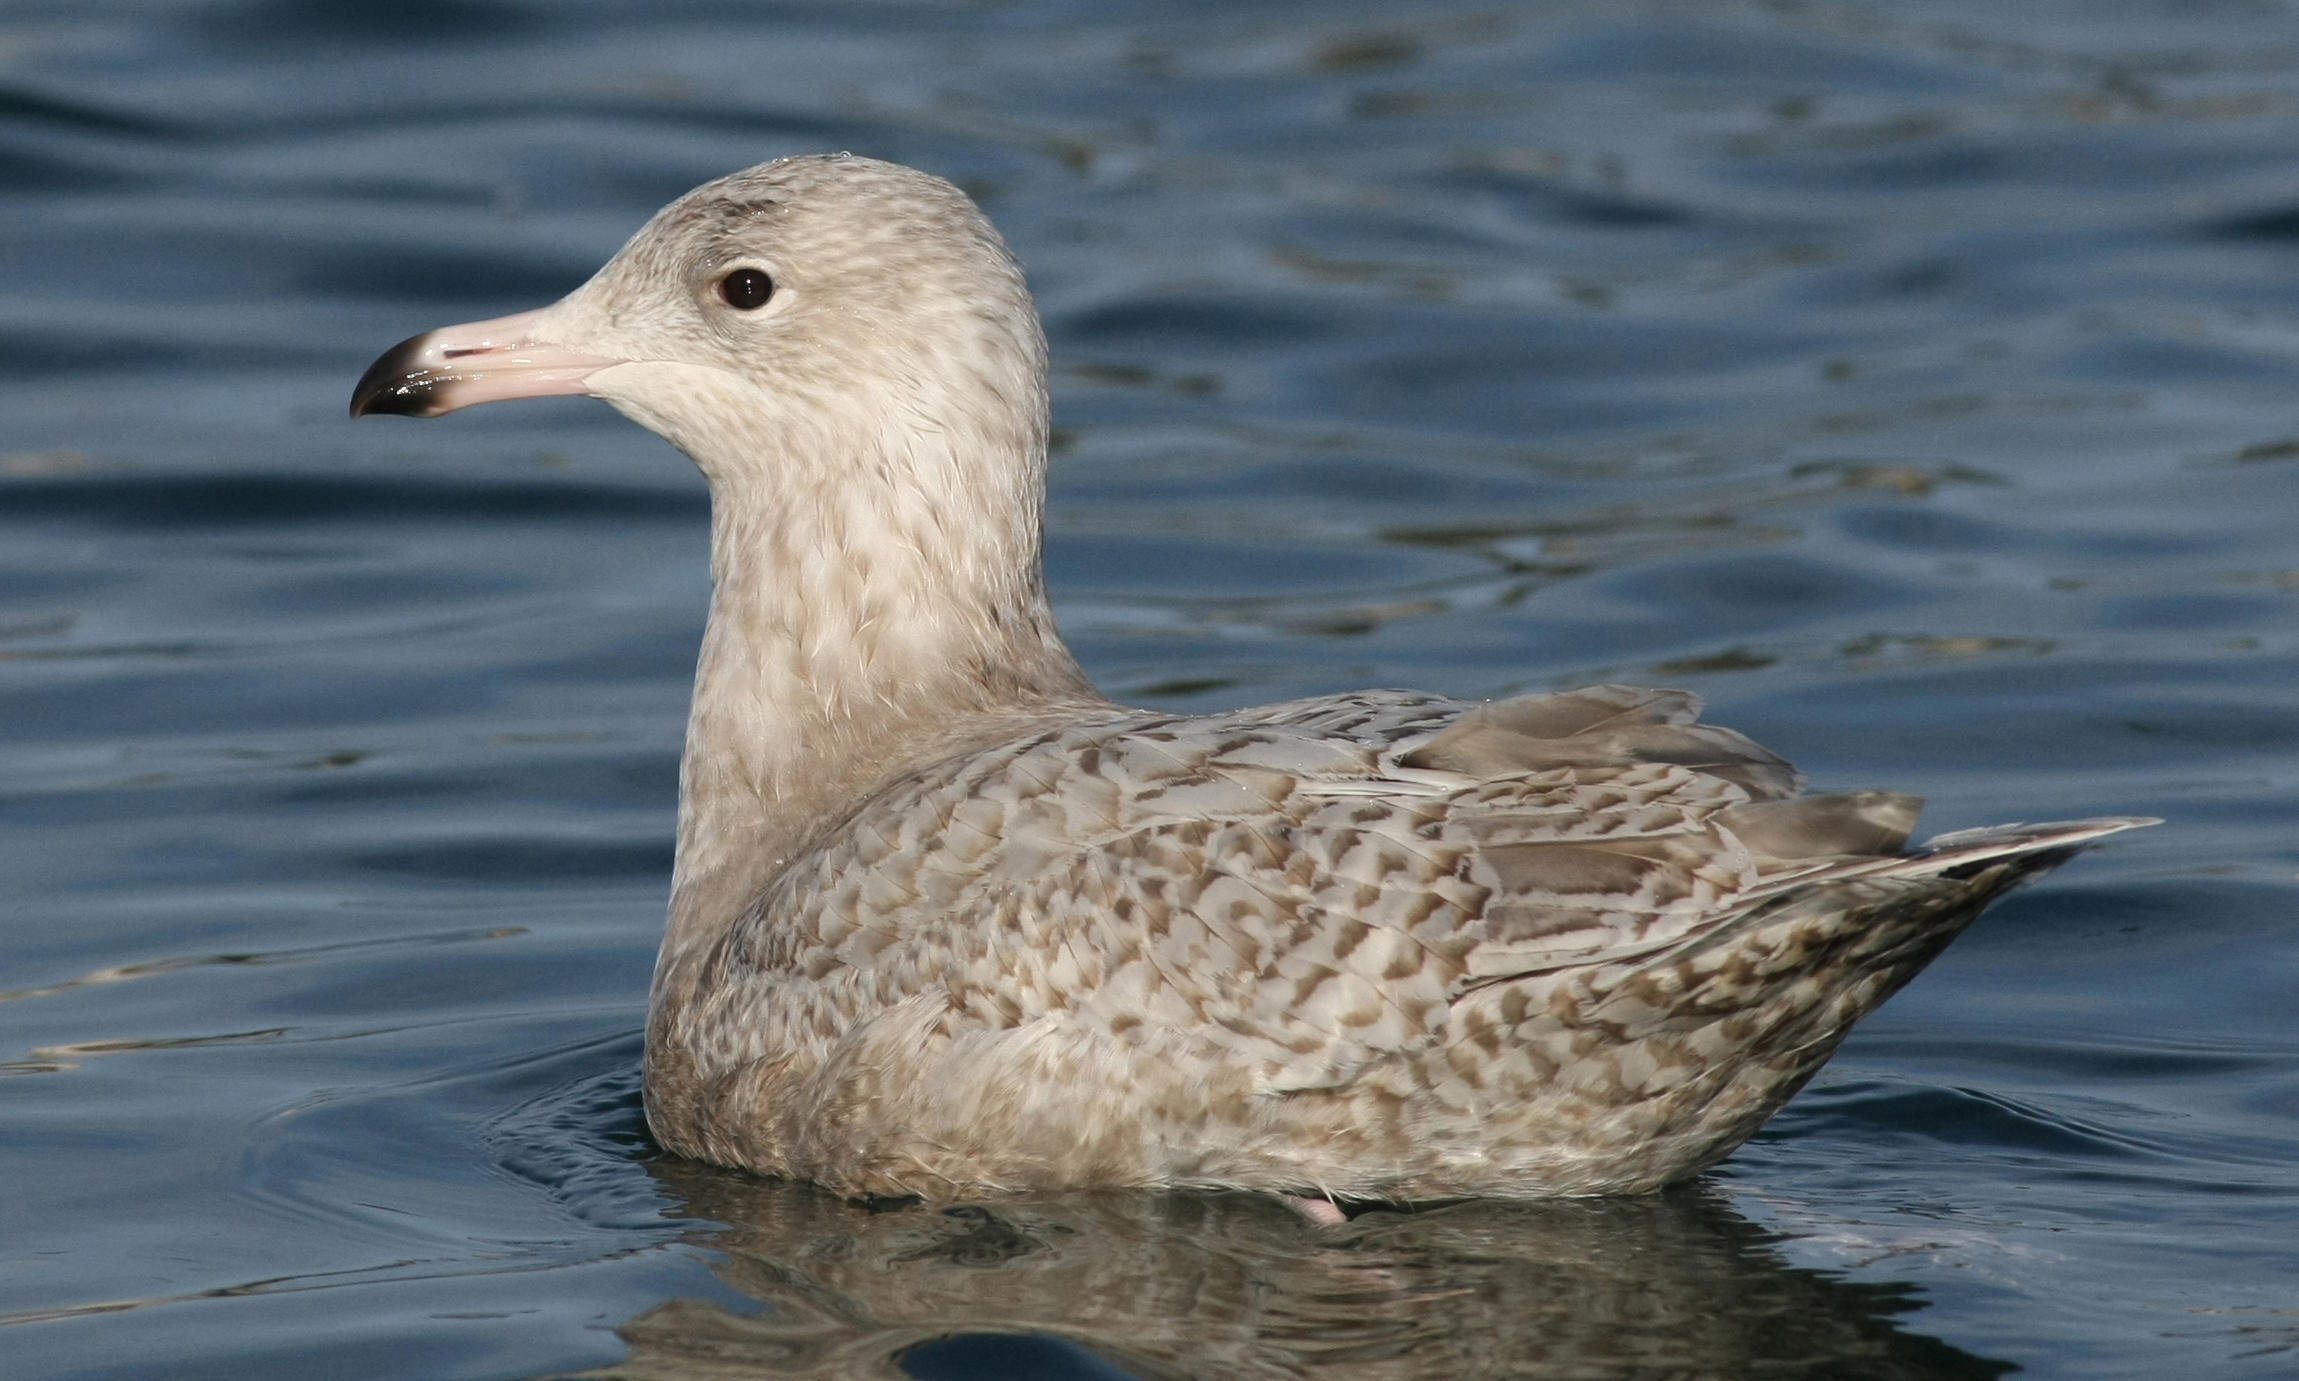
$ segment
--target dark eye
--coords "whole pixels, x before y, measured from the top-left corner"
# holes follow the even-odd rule
[[[718,293],[722,300],[736,309],[746,311],[756,310],[766,304],[774,290],[773,280],[765,273],[753,268],[740,268],[726,275],[718,284]]]

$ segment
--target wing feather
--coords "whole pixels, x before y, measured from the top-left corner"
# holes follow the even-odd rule
[[[1210,1060],[1269,1095],[1346,1085],[1369,1066],[1445,1038],[1453,1004],[1477,990],[1584,966],[1659,962],[1802,890],[1933,877],[2005,856],[2067,848],[2136,821],[2004,829],[1943,837],[1922,854],[1899,853],[1921,803],[1893,793],[1797,796],[1802,780],[1786,762],[1734,732],[1697,724],[1698,699],[1681,693],[1605,686],[1473,706],[1431,695],[1372,691],[1193,720],[1135,713],[1075,724],[934,768],[876,795],[840,833],[782,876],[721,942],[722,1004],[743,1008],[744,1048],[804,1068],[843,1069],[877,1013],[926,993],[946,995],[952,1031],[1038,1040],[1025,1029],[1056,1022],[1109,1033],[1189,1067]]]

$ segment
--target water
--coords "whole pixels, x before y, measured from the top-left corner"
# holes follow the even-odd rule
[[[2278,4],[853,4],[21,0],[0,24],[0,1066],[0,1338],[11,1376],[1647,1376],[2243,1378],[2299,1374],[2299,609],[2299,18]],[[2004,903],[1879,1015],[1763,1135],[1699,1183],[1647,1200],[1374,1213],[1323,1239],[1250,1197],[1115,1195],[881,1212],[656,1156],[636,1111],[637,1034],[667,880],[676,750],[705,589],[701,484],[666,446],[582,399],[349,426],[344,401],[369,358],[413,331],[540,304],[579,281],[659,204],[702,179],[784,153],[845,148],[926,166],[981,197],[1033,274],[1059,363],[1049,569],[1062,624],[1100,684],[1130,701],[1197,710],[1378,683],[1483,695],[1612,679],[1681,684],[1829,785],[1921,791],[1930,830],[2105,812],[2168,816]]]

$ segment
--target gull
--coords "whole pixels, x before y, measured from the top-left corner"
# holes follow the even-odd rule
[[[1700,723],[1693,695],[1609,685],[1487,702],[1379,689],[1198,716],[1124,707],[1097,693],[1059,636],[1041,574],[1048,354],[1022,271],[986,217],[951,183],[903,166],[842,154],[781,159],[705,184],[662,209],[587,284],[542,310],[417,335],[381,356],[357,386],[350,412],[429,416],[502,399],[573,393],[601,399],[686,452],[710,484],[712,593],[681,764],[676,861],[645,1031],[645,1109],[654,1136],[673,1153],[862,1196],[956,1197],[1080,1187],[1221,1187],[1278,1193],[1320,1223],[1351,1202],[1647,1191],[1713,1166],[1775,1114],[1865,1016],[1925,967],[1996,896],[2140,817],[1966,830],[1906,847],[1921,802],[1889,791],[1809,795],[1790,764],[1736,732]]]

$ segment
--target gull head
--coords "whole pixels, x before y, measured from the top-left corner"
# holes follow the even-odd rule
[[[1041,558],[1047,415],[1045,342],[1020,269],[987,219],[956,186],[903,166],[845,155],[784,158],[705,184],[660,210],[592,279],[556,303],[519,315],[427,332],[385,352],[355,387],[351,412],[434,416],[478,403],[552,394],[596,396],[686,451],[711,485],[713,603],[697,678],[689,765],[740,780],[739,798],[795,799],[800,769],[768,762],[768,744],[899,739],[886,724],[937,724],[965,706],[994,707],[1033,697],[1091,694],[1058,635],[1044,591]]]
[[[951,183],[903,166],[843,154],[780,159],[702,185],[658,212],[591,280],[555,304],[517,315],[426,332],[384,353],[356,386],[350,413],[434,416],[478,403],[561,393],[598,397],[687,451],[716,486],[758,476],[798,482],[809,458],[821,466],[898,468],[930,491],[970,485],[968,457],[1036,473],[1043,464],[1046,347],[1019,268],[986,217]]]

